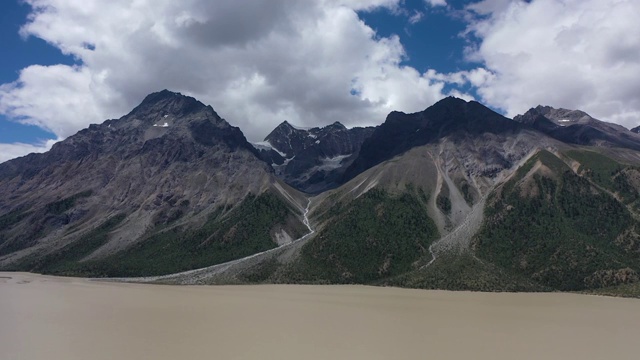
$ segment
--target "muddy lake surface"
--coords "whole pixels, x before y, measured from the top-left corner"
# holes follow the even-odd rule
[[[361,286],[262,285],[250,286],[171,286],[115,283],[74,278],[62,278],[23,273],[0,273],[0,359],[61,359],[419,359],[638,359],[640,355],[640,300],[557,293],[481,293],[415,290]]]

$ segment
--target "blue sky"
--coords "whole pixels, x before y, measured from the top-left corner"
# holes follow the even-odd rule
[[[74,62],[72,57],[63,55],[60,50],[55,47],[48,44],[42,39],[35,37],[22,38],[19,34],[20,28],[26,22],[27,17],[31,10],[31,6],[16,0],[4,1],[0,3],[0,31],[3,35],[0,41],[3,55],[0,60],[0,83],[5,83],[14,81],[18,78],[18,74],[21,69],[33,64],[49,65],[61,63],[66,64],[71,64]]]
[[[640,67],[640,2],[633,0],[320,0],[302,4],[283,0],[239,0],[232,2],[154,0],[94,2],[51,0],[0,1],[0,51],[0,162],[33,151],[46,151],[54,141],[63,139],[91,124],[124,115],[149,93],[166,88],[193,96],[212,106],[233,125],[240,126],[250,140],[259,141],[283,119],[302,126],[315,126],[340,121],[348,126],[380,124],[391,110],[420,111],[449,94],[479,101],[510,117],[539,104],[583,110],[596,117],[630,127],[640,124]]]
[[[0,84],[12,82],[18,79],[19,71],[23,68],[33,64],[50,65],[61,63],[71,65],[74,61],[72,57],[63,55],[60,50],[48,44],[44,40],[34,37],[22,38],[19,34],[20,27],[24,24],[31,9],[29,5],[13,0],[0,2],[0,5],[0,47],[4,55],[0,59]],[[55,139],[56,135],[33,125],[24,125],[17,122],[8,120],[4,115],[0,113],[0,142],[10,143],[15,142],[33,143],[45,139]]]
[[[457,12],[462,10],[471,1],[451,0],[447,2],[448,6],[430,6],[423,0],[405,0],[403,4],[403,11],[407,14],[399,14],[387,9],[380,9],[370,12],[363,11],[359,13],[361,19],[375,30],[379,36],[388,37],[394,35],[399,36],[406,53],[406,58],[403,64],[410,66],[421,72],[425,72],[429,69],[436,69],[440,72],[451,73],[471,70],[477,66],[476,62],[464,58],[464,48],[474,41],[473,37],[463,35],[467,25]],[[477,97],[472,88],[457,84],[447,84],[446,90],[458,89],[468,92]],[[418,16],[419,20],[414,24],[406,17]]]
[[[407,21],[407,16],[402,14],[394,14],[386,9],[381,9],[371,12],[360,12],[361,19],[375,30],[379,36],[387,37],[394,34],[399,36],[407,54],[407,59],[405,63],[421,71],[425,71],[429,69],[437,69],[442,72],[453,72],[461,70],[470,70],[473,64],[463,59],[463,50],[466,42],[460,34],[465,30],[465,23],[451,14],[451,9],[441,8],[431,8],[421,0],[408,0],[404,2],[405,9],[409,16],[421,13],[419,22],[412,24]],[[450,1],[450,7],[461,9],[465,2],[459,1],[455,3]]]

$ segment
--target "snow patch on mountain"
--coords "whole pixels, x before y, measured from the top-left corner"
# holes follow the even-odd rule
[[[272,150],[276,152],[281,156],[286,159],[286,154],[280,151],[276,148],[268,141],[261,141],[263,142],[252,143],[252,145],[255,149],[260,150],[264,150],[268,151]]]
[[[347,154],[345,155],[341,155],[329,158],[327,158],[321,159],[322,163],[317,169],[320,170],[328,171],[339,168],[342,166],[341,164],[344,159],[348,158],[352,154]]]
[[[290,123],[288,123],[291,128],[302,131],[307,131],[312,129],[312,127],[303,127],[294,125]]]

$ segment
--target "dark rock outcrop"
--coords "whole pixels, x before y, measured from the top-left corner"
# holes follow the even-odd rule
[[[273,165],[277,175],[289,184],[298,189],[310,193],[318,193],[336,186],[344,170],[357,155],[362,144],[374,131],[373,127],[357,127],[348,129],[338,121],[324,127],[304,128],[295,127],[286,121],[277,126],[261,143],[254,144],[259,151],[262,159]]]
[[[508,133],[523,127],[475,101],[467,102],[459,98],[448,97],[421,112],[410,114],[395,111],[389,114],[385,122],[376,129],[369,139],[364,142],[358,156],[345,172],[343,181],[347,181],[367,169],[393,157],[403,153],[412,148],[434,142],[443,137],[457,134],[461,136],[476,135],[487,133]]]

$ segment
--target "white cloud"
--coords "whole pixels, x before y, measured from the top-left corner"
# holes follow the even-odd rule
[[[640,37],[636,36],[640,31],[640,2],[633,0],[538,0],[530,2],[509,0],[485,0],[470,6],[469,10],[481,16],[475,18],[467,30],[481,39],[479,46],[470,51],[471,58],[482,61],[488,71],[480,71],[468,75],[469,80],[478,88],[478,93],[487,104],[504,109],[511,116],[521,113],[533,106],[540,104],[583,110],[600,119],[616,122],[628,127],[640,124]]]
[[[424,15],[424,13],[416,10],[414,10],[413,14],[409,16],[408,21],[409,23],[413,25],[419,22],[423,19]]]
[[[506,9],[510,4],[522,0],[481,0],[467,5],[467,10],[471,11],[479,15],[488,15],[494,13],[498,13]]]
[[[109,96],[100,92],[101,89],[95,87],[94,75],[85,67],[60,65],[48,66],[33,65],[21,70],[18,82],[0,85],[0,112],[18,120],[23,123],[38,126],[61,137],[65,137],[88,125],[88,121],[96,122],[107,110],[98,107],[99,101],[105,99]]]
[[[56,141],[57,140],[47,140],[36,144],[14,143],[6,144],[8,143],[0,143],[0,163],[18,157],[31,153],[41,153],[49,150]]]
[[[425,1],[428,5],[435,6],[446,6],[447,4],[446,0],[425,0]]]
[[[191,95],[210,105],[255,142],[284,119],[305,126],[325,124],[338,120],[348,125],[380,123],[390,110],[419,111],[448,94],[471,98],[457,90],[445,91],[445,84],[472,85],[483,102],[512,116],[538,104],[581,109],[601,119],[617,122],[629,127],[640,123],[640,52],[640,2],[633,0],[483,0],[467,7],[468,33],[480,40],[466,51],[468,58],[482,62],[476,69],[444,75],[433,68],[422,73],[401,63],[406,55],[398,37],[382,38],[359,19],[356,11],[371,11],[384,7],[395,13],[404,11],[401,0],[321,0],[301,3],[282,0],[244,0],[231,2],[198,0],[151,0],[98,2],[81,0],[26,0],[35,9],[20,33],[41,38],[78,59],[80,65],[30,66],[22,70],[16,82],[0,85],[0,113],[23,123],[35,124],[63,138],[90,124],[126,114],[149,93],[166,88]],[[3,144],[1,149],[32,150],[23,144]],[[448,5],[444,0],[425,0],[430,6]],[[37,143],[35,149],[45,148]]]
[[[397,37],[382,38],[359,19],[356,11],[369,11],[382,7],[396,11],[400,0],[327,0],[301,3],[282,0],[246,0],[230,2],[199,0],[153,0],[96,2],[81,0],[26,0],[35,9],[21,34],[39,37],[77,58],[82,65],[31,66],[23,70],[16,82],[0,86],[0,112],[23,122],[40,126],[63,138],[90,124],[123,115],[140,102],[148,93],[166,88],[191,95],[214,107],[218,113],[243,130],[250,140],[259,140],[284,119],[306,126],[332,123],[337,120],[349,125],[380,123],[390,110],[420,111],[444,96],[442,80],[401,65],[405,52]]]

